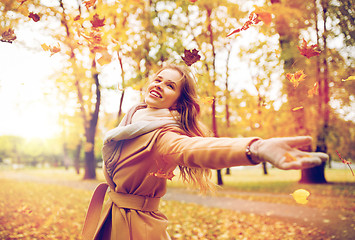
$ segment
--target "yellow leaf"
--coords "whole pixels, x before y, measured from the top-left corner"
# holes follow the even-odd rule
[[[201,102],[205,104],[212,104],[214,99],[214,97],[203,97],[205,98],[201,98]]]
[[[307,198],[310,196],[310,192],[306,191],[308,190],[302,189],[298,189],[296,190],[291,194],[289,195],[292,195],[296,202],[300,204],[307,204],[308,200]]]
[[[300,107],[296,107],[291,110],[294,111],[295,111],[303,109],[303,106],[298,106]]]
[[[101,66],[106,64],[110,63],[112,58],[110,54],[106,51],[104,51],[103,53],[102,51],[102,56],[98,59],[97,60],[97,61]]]
[[[342,79],[342,81],[348,81],[355,80],[355,76],[350,76],[346,79]]]

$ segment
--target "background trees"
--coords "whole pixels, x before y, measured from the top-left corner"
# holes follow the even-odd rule
[[[85,178],[96,178],[95,168],[100,158],[101,141],[104,132],[115,126],[124,113],[124,107],[130,105],[126,97],[134,95],[138,103],[142,94],[145,82],[151,73],[167,62],[183,63],[181,57],[185,50],[197,49],[202,58],[191,67],[198,77],[199,93],[202,105],[202,119],[214,136],[227,136],[231,137],[252,136],[270,137],[308,134],[313,136],[318,150],[327,152],[338,160],[334,150],[340,151],[345,158],[354,159],[354,153],[351,147],[355,140],[353,111],[355,86],[353,81],[341,81],[354,75],[354,63],[353,59],[354,39],[353,15],[351,11],[351,1],[342,2],[321,0],[310,1],[267,1],[255,8],[253,1],[218,1],[200,0],[193,3],[187,0],[171,1],[78,1],[57,0],[47,4],[41,1],[4,1],[0,2],[0,31],[2,35],[10,29],[14,29],[14,35],[18,35],[12,44],[24,46],[30,50],[61,57],[61,65],[49,81],[55,82],[55,88],[47,92],[48,98],[56,98],[60,103],[60,120],[61,136],[57,138],[62,154],[58,154],[58,158],[84,159]],[[226,37],[233,29],[241,27],[255,9],[272,17],[270,23],[261,22],[238,34]],[[323,167],[304,171],[301,181],[325,182]],[[297,47],[302,44],[304,38],[308,44],[318,44],[319,56],[308,58],[301,55]],[[285,76],[302,69],[307,76],[296,88]],[[20,32],[24,25],[33,29],[34,41],[21,37]],[[116,105],[115,114],[107,114],[107,104]],[[312,96],[308,93],[316,82],[319,89]],[[7,148],[1,152],[7,157],[12,150]],[[222,184],[221,172],[218,171],[218,183]],[[1,45],[11,44],[3,38],[6,34],[2,38]]]

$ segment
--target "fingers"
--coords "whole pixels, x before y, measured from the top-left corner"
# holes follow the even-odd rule
[[[326,154],[310,153],[312,155],[308,155],[308,157],[297,158],[297,160],[292,162],[284,162],[282,165],[282,169],[287,170],[292,170],[290,169],[296,170],[310,168],[315,167],[321,165],[325,158],[323,157],[327,156]]]
[[[312,142],[312,138],[309,136],[298,136],[294,137],[290,137],[280,138],[282,140],[287,143],[287,144],[293,148],[305,146],[310,145]]]
[[[329,155],[325,153],[321,152],[312,152],[308,153],[310,154],[314,157],[318,157],[322,162],[328,161],[329,159]]]

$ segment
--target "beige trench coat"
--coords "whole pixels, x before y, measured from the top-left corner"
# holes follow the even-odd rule
[[[222,138],[200,137],[189,137],[183,134],[178,128],[170,127],[159,129],[130,140],[124,142],[118,163],[113,175],[113,179],[108,181],[111,187],[115,192],[146,197],[158,200],[166,194],[166,178],[161,178],[151,175],[160,169],[167,171],[172,170],[179,165],[195,168],[205,168],[218,169],[242,165],[252,165],[247,158],[245,154],[246,147],[254,138]],[[168,222],[166,216],[157,209],[145,211],[118,207],[119,203],[111,196],[103,209],[95,234],[94,239],[121,240],[161,240],[170,239],[166,229]],[[156,200],[153,205],[157,203]]]

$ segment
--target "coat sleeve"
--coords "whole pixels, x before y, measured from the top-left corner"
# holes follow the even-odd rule
[[[247,158],[245,153],[247,145],[252,141],[259,138],[254,137],[246,138],[227,138],[205,137],[190,137],[175,131],[163,131],[156,140],[156,149],[164,160],[166,162],[173,162],[179,165],[194,168],[203,168],[220,169],[234,166],[253,165]]]

